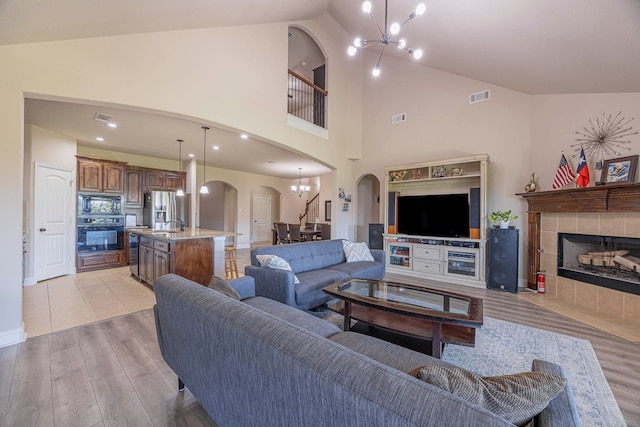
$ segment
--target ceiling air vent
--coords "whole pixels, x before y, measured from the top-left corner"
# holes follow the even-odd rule
[[[110,115],[102,113],[95,113],[93,120],[99,121],[105,123],[105,124],[109,122],[112,117]]]
[[[406,113],[403,113],[392,116],[391,124],[397,124],[403,122],[407,120]]]
[[[469,103],[472,104],[488,100],[490,99],[490,90],[486,90],[479,92],[471,94],[470,93],[469,99]]]

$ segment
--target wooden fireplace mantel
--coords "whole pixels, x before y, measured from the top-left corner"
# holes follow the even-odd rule
[[[543,213],[543,212],[568,213],[597,212],[640,212],[640,183],[632,183],[630,184],[612,184],[583,188],[575,188],[550,191],[516,194],[525,198],[528,203],[528,212]]]
[[[565,213],[640,212],[640,183],[631,183],[627,184],[612,184],[583,188],[574,188],[549,191],[526,193],[517,193],[528,202],[528,242],[527,246],[528,256],[527,288],[537,289],[536,275],[540,268],[540,229],[541,213]]]

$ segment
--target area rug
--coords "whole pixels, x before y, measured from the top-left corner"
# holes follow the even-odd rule
[[[556,363],[564,367],[573,391],[576,404],[583,426],[622,427],[627,426],[612,393],[591,344],[586,340],[500,320],[485,316],[482,328],[477,331],[475,347],[466,347],[454,345],[447,345],[441,358],[445,361],[483,375],[500,375],[526,371],[530,371],[533,359],[541,359]]]

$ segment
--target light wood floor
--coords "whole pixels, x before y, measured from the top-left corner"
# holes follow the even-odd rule
[[[29,338],[22,344],[0,349],[0,427],[25,426],[113,426],[118,425],[147,426],[208,426],[215,425],[188,391],[183,394],[176,392],[177,378],[163,361],[158,349],[152,312],[145,310],[128,315]],[[484,298],[484,312],[487,316],[532,326],[589,340],[594,348],[615,397],[629,426],[640,426],[640,346],[585,324],[537,306],[508,293],[459,286],[456,291]],[[124,270],[117,269],[104,281],[115,296],[121,288],[115,282],[129,283]],[[437,287],[442,285],[416,278],[388,275],[387,279]],[[238,261],[241,272],[248,263],[249,250],[238,250]],[[49,282],[48,293],[54,294],[53,287]]]

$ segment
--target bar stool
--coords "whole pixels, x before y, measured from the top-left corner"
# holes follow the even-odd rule
[[[239,276],[236,255],[236,251],[235,247],[231,246],[225,246],[225,274],[226,278],[231,278],[231,279],[240,277]]]

